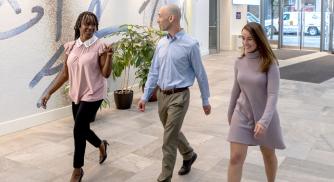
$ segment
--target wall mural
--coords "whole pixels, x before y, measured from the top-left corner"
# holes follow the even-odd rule
[[[34,6],[31,11],[32,13],[36,13],[35,17],[32,18],[27,22],[17,27],[10,30],[4,32],[0,32],[0,40],[7,39],[15,36],[25,31],[33,26],[40,21],[44,14],[44,10],[43,8],[39,6]],[[20,6],[17,0],[7,0],[16,14],[20,14],[22,11]],[[4,3],[3,0],[1,1],[0,2],[0,6]]]
[[[63,63],[61,63],[56,66],[54,66],[54,65],[62,54],[64,50],[64,48],[62,44],[50,59],[49,59],[45,65],[34,77],[29,84],[29,87],[32,88],[36,86],[41,79],[45,76],[50,76],[56,74],[62,69],[63,65]],[[100,20],[104,7],[108,4],[108,0],[103,4],[103,8],[100,0],[92,0],[89,6],[88,11],[94,12],[99,20]],[[57,0],[57,20],[56,18],[57,26],[57,30],[56,41],[59,41],[61,36],[61,32],[62,26],[61,27],[62,17],[62,8],[63,0]],[[109,26],[111,27],[104,28],[96,32],[96,37],[101,38],[105,36],[113,33],[119,30],[118,26]],[[44,90],[37,102],[37,107],[41,106],[40,102],[41,98],[48,90],[54,82],[55,82],[56,78],[54,78],[47,88]]]
[[[187,0],[144,0],[139,9],[137,14],[144,14],[144,20],[143,24],[150,26],[156,25],[155,20],[156,20],[158,11],[160,7],[167,4],[172,3],[178,4],[181,8],[182,12],[182,17],[183,25],[186,29],[186,32],[189,28],[189,22],[187,18]],[[56,74],[62,69],[63,63],[56,64],[58,60],[64,51],[63,43],[53,54],[50,59],[45,61],[46,63],[40,70],[32,79],[29,84],[29,88],[33,89],[43,78],[47,76],[51,76]],[[36,25],[37,26],[39,21],[43,18],[44,14],[44,8],[40,6],[34,6],[31,10],[31,18],[26,22],[16,27],[6,31],[0,33],[0,40],[9,39],[21,34]],[[59,42],[62,36],[63,8],[63,0],[57,0],[55,8],[56,18],[54,21],[56,22],[55,43]],[[110,0],[91,0],[89,6],[87,10],[95,13],[100,21],[102,15],[105,8]],[[5,3],[9,3],[14,12],[18,15],[23,11],[20,5],[20,1],[16,0],[0,0],[0,7]],[[121,30],[117,27],[120,27],[115,25],[114,26],[110,26],[97,31],[96,36],[100,38]],[[43,92],[40,97],[37,101],[37,107],[41,106],[39,102],[41,98],[55,81],[55,77]]]

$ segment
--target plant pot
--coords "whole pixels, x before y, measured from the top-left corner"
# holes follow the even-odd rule
[[[133,97],[133,91],[131,90],[118,90],[114,91],[114,99],[116,106],[117,109],[127,109],[131,108]]]
[[[157,95],[158,87],[157,87],[153,90],[152,94],[149,99],[148,102],[156,102],[157,100]],[[142,88],[142,92],[144,93],[144,85]]]

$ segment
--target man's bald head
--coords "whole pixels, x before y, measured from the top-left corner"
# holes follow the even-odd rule
[[[173,4],[168,4],[170,5],[166,5],[165,7],[169,14],[170,12],[170,15],[174,15],[178,21],[179,20],[181,19],[181,11],[179,7],[177,5]]]
[[[158,23],[161,30],[166,31],[174,30],[175,31],[179,29],[180,27],[181,11],[179,7],[177,5],[173,4],[169,4],[160,8],[157,20],[157,24]]]

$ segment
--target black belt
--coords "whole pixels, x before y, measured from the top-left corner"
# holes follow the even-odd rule
[[[170,95],[175,93],[182,92],[189,89],[188,88],[188,87],[179,88],[175,88],[167,90],[163,90],[159,87],[160,92],[161,92],[166,95]]]

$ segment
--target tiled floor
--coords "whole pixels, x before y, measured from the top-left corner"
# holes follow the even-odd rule
[[[281,87],[278,107],[285,138],[287,149],[282,151],[277,151],[279,166],[277,181],[284,182],[317,182],[334,181],[334,78],[321,84],[315,84],[285,80],[281,80]],[[97,121],[92,124],[92,128],[100,137],[109,141],[110,147],[108,151],[109,157],[103,166],[98,164],[98,150],[87,144],[83,181],[98,182],[155,182],[161,168],[161,157],[162,129],[158,116],[156,103],[149,103],[145,113],[137,112],[135,103],[130,110],[123,111],[112,108],[99,113]],[[176,173],[183,161],[179,154],[172,182],[225,182],[229,155],[229,143],[225,141],[229,127],[227,123],[226,114],[233,78],[233,61],[239,54],[235,52],[222,52],[222,53],[205,57],[205,66],[207,70],[212,95],[210,100],[213,108],[211,115],[205,116],[202,110],[199,90],[196,84],[191,88],[191,103],[182,130],[199,156],[190,174],[182,177]],[[0,136],[0,182],[13,182],[22,181],[26,182],[53,181],[58,182],[69,181],[72,170],[73,140],[72,135],[73,119],[70,117],[8,135]],[[250,147],[244,168],[243,181],[248,182],[261,182],[266,180],[261,154],[258,147]],[[326,55],[324,53],[316,53],[283,61],[279,65],[284,66]],[[136,94],[134,104],[139,98],[141,94]]]

